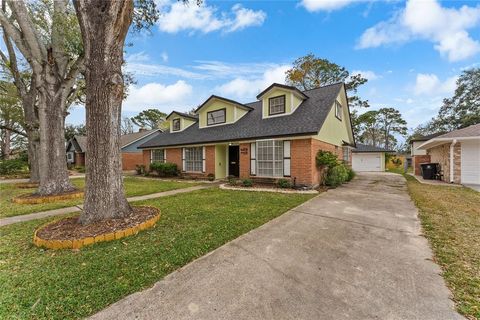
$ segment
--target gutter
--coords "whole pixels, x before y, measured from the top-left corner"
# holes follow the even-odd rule
[[[452,143],[450,145],[450,183],[454,183],[454,147],[457,142],[457,139],[453,139]]]

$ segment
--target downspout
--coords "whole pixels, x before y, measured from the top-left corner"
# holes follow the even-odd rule
[[[456,141],[458,140],[454,139],[451,144],[450,147],[450,183],[454,183],[454,145],[458,142]]]

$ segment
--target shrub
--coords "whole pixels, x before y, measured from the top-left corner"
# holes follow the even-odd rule
[[[354,170],[352,168],[348,167],[347,168],[347,172],[348,176],[347,177],[347,181],[351,181],[355,176],[356,174]]]
[[[334,167],[338,164],[338,160],[337,156],[333,153],[328,151],[319,150],[316,156],[316,163],[317,167],[321,167],[325,166],[329,168],[333,168]]]
[[[210,172],[207,176],[207,179],[210,181],[214,181],[215,179],[215,175],[211,173]]]
[[[228,184],[232,186],[236,186],[238,183],[237,179],[233,176],[229,176],[228,179]]]
[[[136,171],[137,175],[140,175],[145,174],[145,165],[136,165]]]
[[[343,165],[338,165],[329,169],[326,177],[325,184],[332,187],[336,187],[347,181],[348,175],[347,168]]]
[[[28,166],[27,162],[26,162],[21,159],[10,159],[8,160],[1,160],[0,163],[0,175],[8,175],[18,173],[26,170]]]
[[[391,161],[395,166],[395,167],[399,168],[402,163],[402,160],[400,158],[394,157],[396,158],[392,158]]]
[[[253,185],[253,181],[250,179],[244,179],[242,182],[244,187],[252,187]]]
[[[280,188],[285,188],[283,189],[292,188],[292,183],[287,179],[282,179],[284,178],[277,180],[277,186]]]
[[[159,176],[164,177],[169,177],[176,176],[178,173],[177,165],[174,163],[154,161],[150,165],[150,170],[156,172]]]

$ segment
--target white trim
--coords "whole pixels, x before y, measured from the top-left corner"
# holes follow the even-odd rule
[[[202,173],[205,173],[206,171],[206,148],[204,145],[202,148]]]
[[[415,149],[418,150],[424,150],[440,145],[444,142],[446,143],[455,140],[459,141],[466,140],[480,140],[480,136],[471,136],[469,137],[459,137],[439,138],[434,138],[427,141],[422,144]],[[438,144],[435,143],[438,142]]]
[[[453,183],[454,181],[454,147],[458,140],[454,139],[451,144],[450,147],[450,182]]]

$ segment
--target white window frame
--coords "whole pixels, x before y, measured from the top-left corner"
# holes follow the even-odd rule
[[[274,115],[282,114],[286,113],[286,95],[282,95],[278,96],[272,97],[268,99],[268,112],[269,116]],[[272,112],[272,105],[275,109],[276,108],[282,105],[282,104],[278,103],[277,102],[278,99],[283,99],[283,111],[278,111]]]
[[[343,149],[343,155],[342,157],[344,162],[348,163],[348,161],[349,163],[351,159],[350,152],[350,147],[344,146]]]
[[[186,147],[182,148],[182,168],[184,172],[205,172],[205,147]],[[187,149],[197,149],[201,148],[201,157],[198,159],[192,159],[194,160],[187,159],[187,154],[190,155],[195,153],[187,152]],[[197,166],[198,167],[202,168],[199,170],[195,170]],[[186,167],[190,165],[191,163],[191,165],[190,169]],[[198,163],[201,163],[199,167]],[[195,165],[195,162],[199,162],[197,163]]]
[[[174,118],[176,119],[172,119],[172,131],[177,132],[175,131],[180,131],[181,129],[181,118]],[[175,129],[175,124],[178,120],[178,129]]]
[[[224,109],[220,109],[207,112],[207,126],[209,126],[221,124],[226,123],[226,108],[222,108]],[[223,121],[216,121],[216,119],[214,115],[212,114],[222,112],[223,114]],[[213,122],[212,123],[208,122],[211,120],[210,119],[212,119]],[[213,115],[213,118],[211,118],[210,117],[210,115]]]
[[[165,163],[166,161],[166,149],[152,149],[150,153],[150,163],[157,161]],[[164,159],[158,160],[159,159],[154,159],[154,153],[160,151],[163,153],[163,154],[162,158]]]
[[[256,143],[256,172],[257,176],[261,177],[265,177],[274,178],[284,177],[284,162],[285,154],[283,149],[284,147],[284,141],[280,140],[257,140]],[[272,160],[261,160],[262,154],[259,150],[265,147],[261,145],[266,142],[272,142]],[[272,175],[261,173],[262,170],[266,170],[262,167],[265,162],[271,162],[272,166]],[[281,146],[282,150],[282,155],[280,156],[280,160],[276,157],[275,150],[277,142]],[[276,174],[278,171],[278,169],[281,169],[281,174]]]

